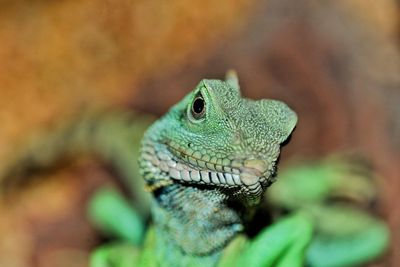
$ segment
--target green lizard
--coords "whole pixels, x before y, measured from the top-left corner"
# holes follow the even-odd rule
[[[153,263],[145,261],[151,266],[215,266],[219,260],[224,247],[242,231],[254,208],[259,202],[265,189],[275,180],[276,166],[281,144],[289,137],[297,122],[297,116],[287,105],[279,101],[266,99],[257,101],[242,98],[236,75],[230,73],[226,81],[212,80],[204,80],[189,94],[162,118],[152,125],[143,138],[141,154],[139,161],[140,169],[149,189],[153,194],[152,212],[155,236]],[[304,236],[305,241],[310,238],[310,226],[306,223],[308,219],[297,216],[277,228],[282,227],[288,231],[281,245],[285,247],[296,240],[293,236]],[[301,253],[307,243],[299,238],[297,243],[302,246],[293,245],[294,252]],[[259,257],[261,261],[270,261],[269,257]],[[300,226],[291,233],[290,226]]]
[[[332,180],[321,174],[323,180],[311,179],[316,185],[310,187],[310,180],[299,172],[301,181],[305,183],[304,191],[294,192],[290,188],[290,183],[295,181],[288,175],[274,193],[271,202],[277,207],[299,211],[263,230],[251,241],[241,233],[266,189],[275,180],[276,164],[281,144],[287,139],[295,126],[297,119],[296,114],[282,102],[271,100],[254,101],[242,98],[236,76],[231,74],[226,81],[204,80],[189,94],[148,130],[143,138],[140,162],[141,172],[153,197],[152,210],[154,225],[148,232],[142,253],[128,246],[114,246],[101,248],[93,255],[92,266],[106,266],[285,266],[289,267],[302,266],[307,262],[312,266],[353,266],[369,260],[381,254],[388,244],[388,233],[385,224],[358,209],[350,209],[345,205],[340,209],[329,207],[325,213],[321,198],[333,191]],[[102,196],[97,196],[92,204],[93,217],[102,218],[117,229],[119,223],[110,218],[124,218],[116,212],[130,214],[126,205],[122,205],[106,192],[105,194],[118,209],[109,207],[107,211],[102,210],[106,205]],[[325,229],[318,220],[343,221],[343,216],[348,216],[354,220],[354,225],[327,223]],[[308,194],[318,186],[323,189],[319,199],[309,199]],[[298,205],[289,206],[291,197],[299,201]],[[312,240],[314,231],[319,234]],[[327,253],[335,256],[331,260]],[[349,192],[356,187],[350,186]],[[132,227],[124,232],[133,231]],[[354,245],[357,249],[348,249]],[[337,184],[347,184],[343,181]],[[285,189],[290,193],[285,195]]]
[[[288,138],[297,123],[297,116],[286,104],[273,100],[252,101],[241,97],[239,86],[235,75],[230,75],[226,82],[215,80],[204,80],[189,94],[162,118],[152,125],[143,138],[141,155],[139,160],[140,170],[154,196],[152,211],[155,226],[157,246],[169,248],[157,258],[162,262],[166,262],[167,266],[178,266],[184,257],[198,259],[204,267],[203,261],[207,261],[210,265],[214,265],[223,247],[242,230],[247,217],[259,202],[263,192],[275,179],[276,162],[278,158],[281,144]],[[171,251],[182,252],[178,258],[176,254],[171,257]]]
[[[294,185],[298,183],[285,173],[272,189],[269,200],[275,208],[293,211],[293,215],[283,218],[261,231],[254,239],[250,239],[241,233],[261,199],[265,188],[275,180],[275,166],[281,144],[288,137],[296,123],[296,115],[283,103],[271,100],[252,101],[241,97],[237,77],[231,74],[226,81],[206,80],[174,107],[148,130],[143,141],[140,164],[147,187],[154,197],[152,203],[154,226],[149,228],[143,246],[142,239],[144,226],[142,216],[146,216],[149,199],[141,190],[143,186],[138,177],[136,160],[138,156],[137,141],[152,119],[143,119],[128,112],[116,112],[85,115],[77,120],[73,120],[52,132],[40,134],[22,147],[7,164],[2,164],[0,172],[3,188],[16,180],[7,178],[24,175],[20,170],[51,166],[61,156],[73,156],[80,153],[97,155],[107,162],[111,162],[121,176],[126,178],[126,185],[136,196],[138,213],[115,192],[101,191],[90,204],[90,214],[101,228],[129,242],[101,247],[93,254],[92,261],[93,266],[238,266],[302,266],[305,260],[310,266],[352,266],[369,260],[381,254],[388,242],[386,226],[372,216],[357,209],[338,211],[331,207],[327,209],[323,198],[309,198],[315,190],[315,185],[325,189],[321,195],[325,196],[339,189],[327,181],[337,180],[340,190],[354,189],[346,179],[311,179],[312,175],[301,175],[305,172],[296,168],[290,173],[297,173],[304,186],[298,190]],[[342,224],[324,228],[324,222],[342,218],[343,214],[359,222],[350,230]],[[334,259],[341,259],[328,265],[325,253],[336,252]],[[365,243],[370,248],[357,251],[347,249]],[[305,205],[293,205],[288,199],[296,199],[295,203]],[[351,241],[356,236],[357,242]]]

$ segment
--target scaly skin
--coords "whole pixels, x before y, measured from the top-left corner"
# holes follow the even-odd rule
[[[297,116],[286,104],[275,100],[264,100],[254,101],[241,97],[236,75],[230,74],[226,81],[216,80],[204,80],[180,102],[171,108],[169,112],[150,127],[143,138],[141,154],[139,161],[141,172],[154,196],[152,211],[155,225],[157,247],[169,247],[166,253],[157,256],[162,259],[166,266],[180,266],[184,257],[200,258],[211,266],[217,261],[222,249],[241,231],[254,206],[259,203],[263,192],[275,179],[276,162],[278,158],[281,144],[287,139],[296,124]],[[181,256],[170,257],[172,251],[182,251]]]

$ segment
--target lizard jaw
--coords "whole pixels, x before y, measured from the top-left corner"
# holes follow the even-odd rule
[[[250,206],[258,203],[265,188],[272,183],[272,178],[275,172],[275,167],[265,160],[257,159],[249,159],[242,161],[235,161],[230,165],[225,165],[214,163],[195,157],[166,144],[158,144],[144,143],[142,154],[144,164],[148,164],[142,169],[147,169],[154,173],[159,173],[160,178],[152,182],[152,186],[148,188],[152,191],[177,181],[190,184],[207,185],[214,185],[221,188],[232,190],[234,196],[244,196]]]

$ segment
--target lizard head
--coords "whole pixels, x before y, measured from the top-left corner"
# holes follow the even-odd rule
[[[202,80],[195,89],[169,110],[167,114],[150,127],[144,138],[140,162],[142,174],[150,187],[157,188],[176,182],[200,185],[211,185],[227,191],[232,195],[239,197],[250,205],[257,203],[266,187],[274,181],[277,160],[279,156],[281,144],[289,137],[297,122],[297,116],[287,105],[280,101],[265,99],[255,101],[242,97],[235,73],[228,73],[226,80]]]

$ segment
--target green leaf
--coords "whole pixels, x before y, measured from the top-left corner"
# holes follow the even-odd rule
[[[138,245],[142,242],[144,231],[144,224],[136,211],[130,205],[119,192],[114,189],[106,187],[97,191],[90,201],[88,207],[88,212],[90,220],[102,231],[111,236],[130,242],[131,244]]]

